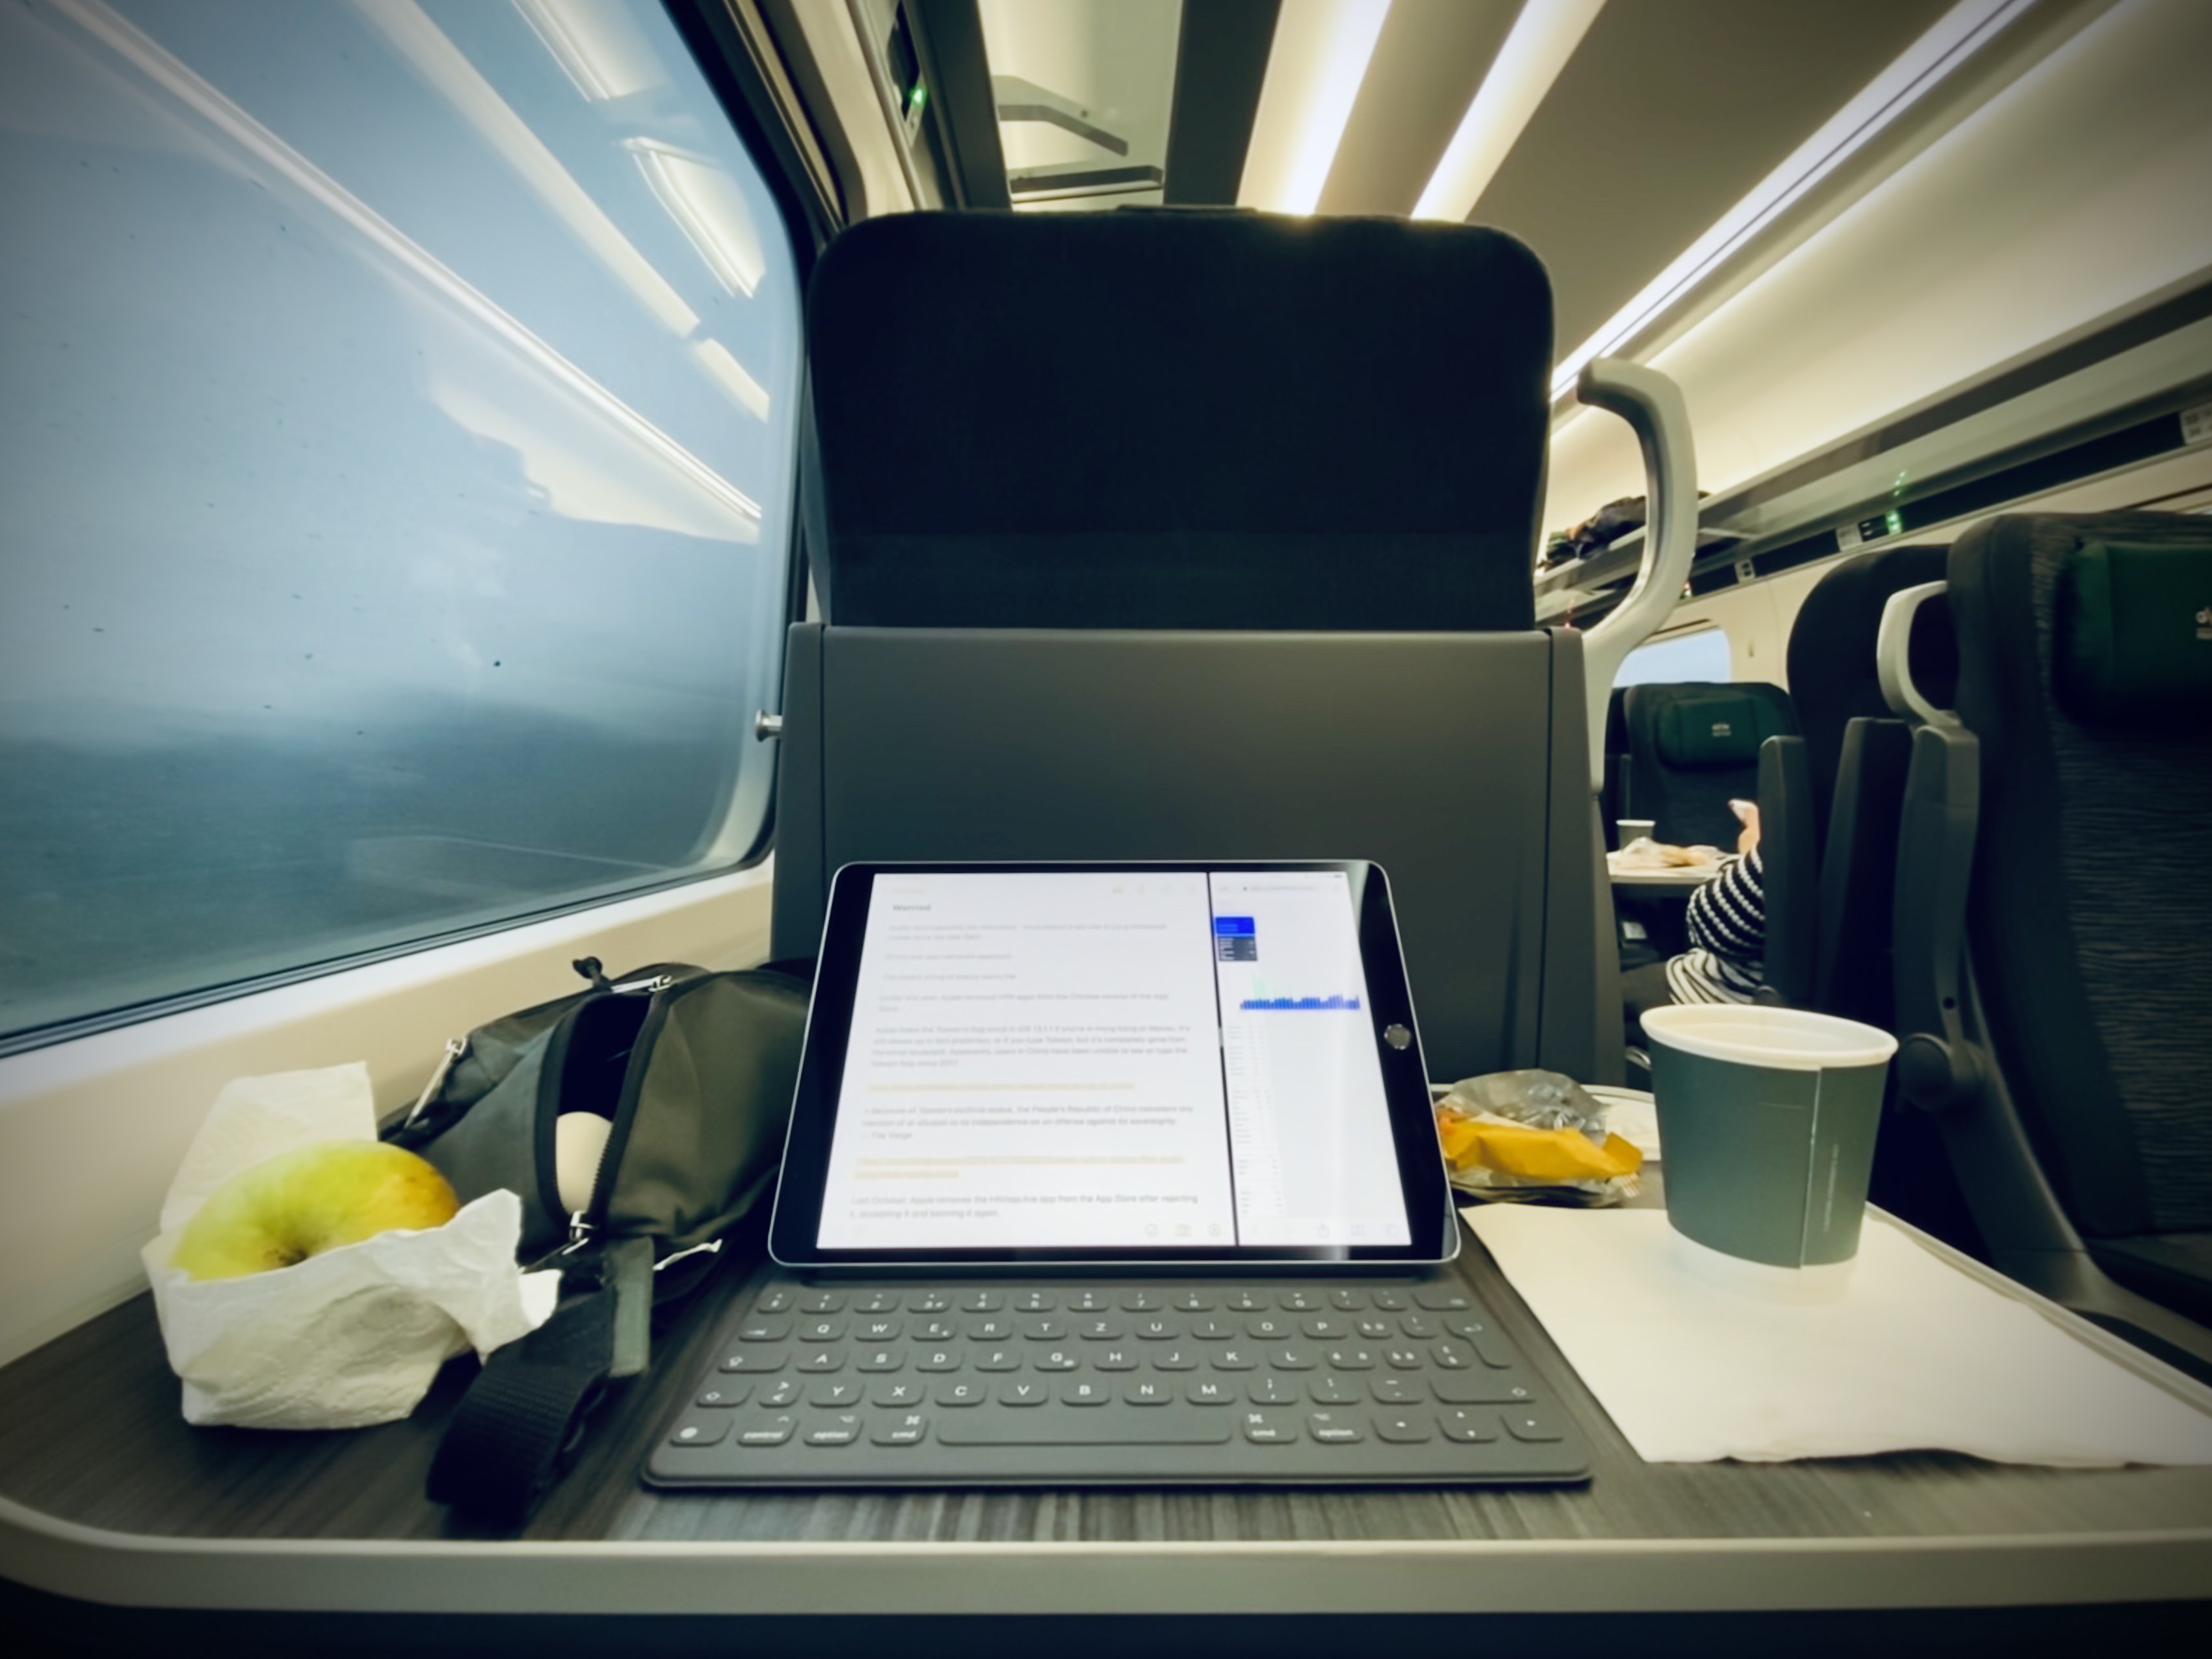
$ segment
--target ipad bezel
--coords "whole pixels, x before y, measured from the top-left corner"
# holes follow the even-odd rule
[[[1434,1125],[1430,1090],[1386,872],[1371,860],[1297,860],[869,862],[844,865],[833,879],[792,1111],[769,1232],[769,1256],[781,1266],[805,1269],[939,1267],[1250,1267],[1277,1266],[1411,1267],[1449,1261],[1459,1251],[1458,1226]],[[1369,1025],[1380,1065],[1409,1238],[1404,1245],[1208,1246],[1152,1249],[1121,1246],[993,1249],[835,1249],[817,1243],[861,952],[878,875],[919,871],[934,873],[1344,872],[1358,897],[1359,949],[1367,984]],[[1402,1026],[1409,1040],[1399,1048],[1384,1034]]]

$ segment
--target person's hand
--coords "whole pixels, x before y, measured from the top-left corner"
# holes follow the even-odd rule
[[[1738,839],[1736,850],[1739,855],[1747,855],[1758,846],[1760,834],[1760,822],[1759,810],[1755,803],[1741,800],[1733,800],[1729,804],[1743,826]]]

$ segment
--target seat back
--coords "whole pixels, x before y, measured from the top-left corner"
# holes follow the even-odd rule
[[[1959,646],[1958,715],[1979,743],[1981,789],[1966,933],[1990,1051],[2043,1164],[2075,1226],[2090,1239],[2212,1230],[2212,1106],[2207,1106],[2208,1033],[2212,1033],[2212,525],[2188,515],[2121,514],[2004,516],[1969,531],[1951,550],[1948,593]]]
[[[866,222],[841,236],[818,264],[809,303],[815,436],[806,530],[829,625],[799,624],[790,635],[779,780],[775,951],[811,953],[835,869],[854,860],[1372,858],[1389,874],[1431,1074],[1445,1079],[1534,1063],[1617,1081],[1610,902],[1595,834],[1580,636],[1534,629],[1531,576],[1549,397],[1550,296],[1540,265],[1510,237],[1466,226],[1131,211],[1072,216],[923,214]]]
[[[1727,803],[1732,799],[1756,799],[1759,748],[1768,737],[1795,734],[1797,728],[1788,693],[1768,684],[1685,683],[1630,686],[1621,695],[1622,728],[1627,763],[1626,787],[1620,796],[1619,815],[1655,820],[1658,839],[1684,845],[1706,844],[1733,850],[1741,827]]]
[[[1193,211],[1124,210],[1099,215],[908,214],[862,222],[839,237],[820,260],[810,291],[811,388],[819,463],[808,529],[824,612],[837,625],[1370,630],[1531,629],[1537,517],[1547,424],[1552,323],[1548,280],[1532,253],[1503,233],[1461,225]]]

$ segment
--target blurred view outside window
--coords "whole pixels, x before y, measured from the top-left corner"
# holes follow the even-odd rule
[[[0,12],[0,1043],[725,866],[754,855],[766,822],[774,750],[750,739],[753,711],[777,707],[800,338],[795,264],[769,194],[661,8],[646,0],[21,0]]]
[[[1719,628],[1711,627],[1646,643],[1632,651],[1624,659],[1613,682],[1615,689],[1646,684],[1726,683],[1732,679],[1730,648],[1726,633]]]

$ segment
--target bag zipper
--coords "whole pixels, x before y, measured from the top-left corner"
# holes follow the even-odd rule
[[[411,1127],[428,1106],[446,1081],[453,1067],[466,1053],[469,1042],[465,1037],[447,1038],[441,1059],[403,1122],[402,1127]]]

